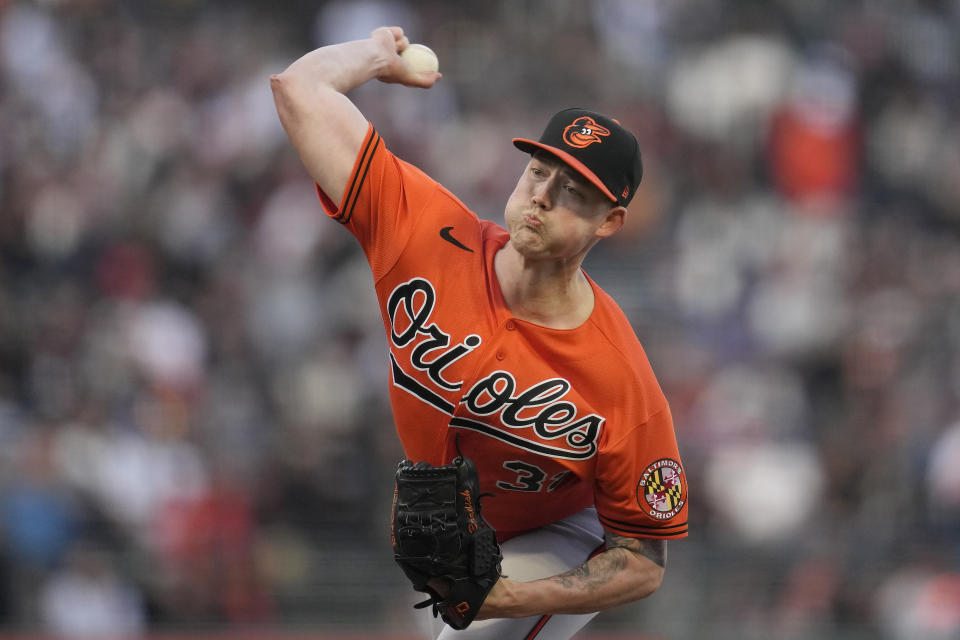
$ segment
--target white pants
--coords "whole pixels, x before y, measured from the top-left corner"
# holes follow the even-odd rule
[[[502,546],[503,557],[502,568],[504,576],[520,581],[530,581],[562,573],[583,564],[604,543],[603,531],[594,508],[590,507],[565,519],[506,541]],[[438,619],[432,622],[433,634],[437,640],[543,640],[568,640],[597,614],[590,614],[538,616],[514,619],[495,619],[475,621],[465,630],[457,631],[445,625]],[[426,616],[432,616],[431,609],[423,609]]]

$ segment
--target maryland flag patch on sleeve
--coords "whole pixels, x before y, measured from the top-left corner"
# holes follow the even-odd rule
[[[637,486],[636,495],[638,503],[645,511],[649,517],[659,521],[666,521],[671,519],[681,511],[686,503],[686,482],[681,464],[676,460],[664,458],[649,465],[642,474]]]

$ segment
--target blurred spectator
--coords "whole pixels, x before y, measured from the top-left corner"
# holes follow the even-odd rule
[[[150,537],[159,565],[160,576],[154,577],[166,618],[183,621],[225,620],[234,624],[245,624],[264,621],[273,615],[270,598],[255,556],[255,522],[249,498],[243,491],[246,483],[228,473],[216,474],[206,492],[193,496],[171,496],[155,512]]]
[[[846,52],[835,47],[823,47],[807,55],[794,71],[788,97],[782,107],[774,114],[770,134],[770,163],[773,180],[786,197],[813,211],[827,209],[820,215],[836,215],[859,184],[859,123],[857,119],[856,80]]]
[[[905,640],[921,637],[936,640],[949,640],[960,636],[960,574],[943,572],[919,566],[907,566],[890,575],[879,591],[876,603],[880,619],[886,632],[885,637],[894,640]]]
[[[65,566],[52,574],[43,586],[40,597],[40,609],[43,628],[58,637],[106,640],[135,637],[145,629],[145,614],[143,601],[137,588],[115,571],[110,555],[81,542],[71,550]]]
[[[80,510],[70,494],[70,487],[59,476],[52,460],[50,435],[41,427],[35,426],[23,435],[11,457],[16,466],[5,469],[0,500],[0,534],[9,554],[22,572],[21,579],[25,590],[29,591],[37,576],[56,567],[65,555],[80,531],[81,519]]]

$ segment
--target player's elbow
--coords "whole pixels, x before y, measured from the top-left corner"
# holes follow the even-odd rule
[[[665,572],[664,568],[650,562],[643,570],[636,572],[632,586],[626,600],[633,601],[640,600],[648,597],[657,591],[662,583]]]
[[[284,80],[283,73],[273,74],[270,77],[270,86],[272,91],[275,96],[283,89]]]
[[[294,83],[287,71],[277,74],[270,75],[270,86],[278,111],[282,108],[288,107],[291,103],[294,92],[292,86]]]
[[[289,133],[293,124],[300,120],[304,102],[302,97],[303,89],[297,86],[299,81],[288,72],[284,72],[279,74],[275,74],[270,77],[270,84],[276,109],[281,122]]]
[[[649,569],[647,578],[641,589],[642,594],[639,598],[644,598],[648,597],[657,591],[661,586],[665,572],[665,567],[655,566]]]

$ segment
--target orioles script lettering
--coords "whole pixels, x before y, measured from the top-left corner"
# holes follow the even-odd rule
[[[387,309],[391,327],[391,340],[396,347],[405,347],[418,337],[424,338],[410,353],[410,363],[416,368],[427,373],[431,381],[441,388],[453,391],[462,387],[462,381],[454,382],[447,381],[442,374],[444,369],[480,345],[481,337],[474,335],[467,336],[463,342],[447,349],[450,344],[450,335],[442,330],[434,323],[428,323],[434,308],[436,297],[435,291],[429,281],[419,278],[415,278],[397,287],[388,298]],[[425,358],[434,351],[441,351],[429,360]]]
[[[593,413],[582,415],[575,403],[567,399],[573,390],[570,381],[557,377],[541,380],[524,389],[519,386],[513,373],[501,370],[494,371],[477,380],[466,394],[450,400],[449,393],[460,390],[466,382],[443,375],[449,366],[477,349],[483,343],[480,336],[471,333],[458,343],[431,319],[437,300],[435,289],[427,279],[414,278],[396,287],[388,298],[386,309],[389,321],[392,346],[390,357],[394,384],[452,417],[449,426],[476,430],[529,451],[569,459],[586,459],[596,454],[597,440],[604,418]],[[426,380],[410,375],[407,365],[426,374]]]

